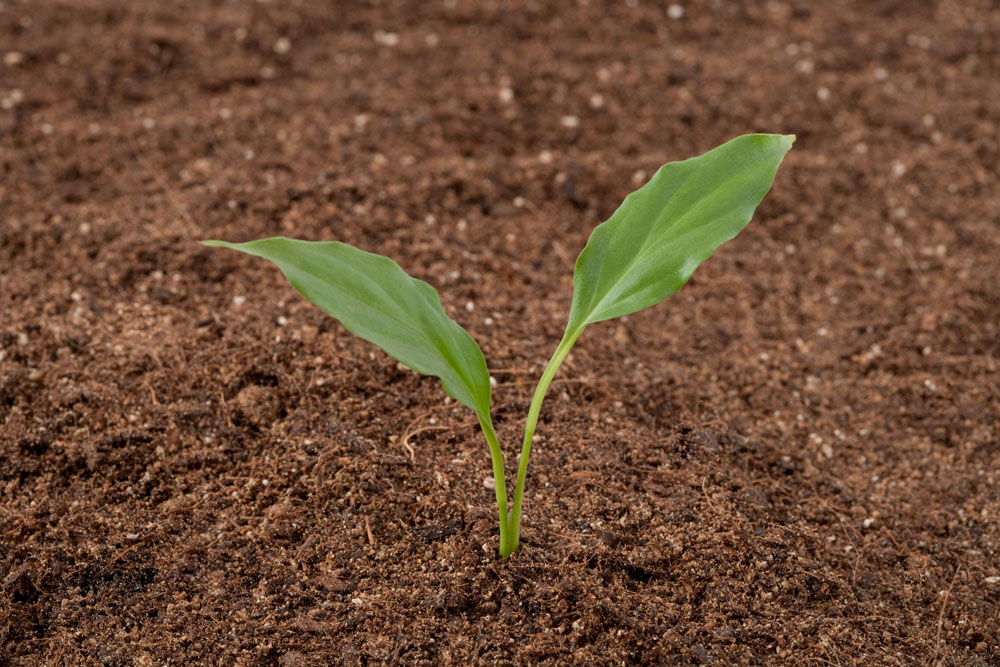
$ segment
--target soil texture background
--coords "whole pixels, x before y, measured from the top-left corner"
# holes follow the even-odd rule
[[[1000,132],[1000,7],[990,0],[747,1],[405,2],[5,2],[0,19],[0,664],[219,665],[434,664],[1000,665]],[[447,311],[478,339],[496,381],[493,411],[511,469],[533,385],[562,333],[571,298],[573,261],[593,228],[662,163],[696,155],[736,135],[754,131],[796,133],[797,141],[753,222],[668,302],[637,315],[588,328],[549,391],[531,461],[521,550],[500,563],[489,456],[470,412],[445,399],[437,380],[415,375],[305,302],[270,264],[196,243],[275,236],[344,241],[389,256],[439,290]]]

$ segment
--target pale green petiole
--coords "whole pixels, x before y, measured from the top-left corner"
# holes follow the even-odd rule
[[[489,416],[478,415],[480,425],[488,444],[492,461],[499,518],[501,552],[509,537],[509,527],[504,467],[502,450]]]
[[[550,385],[559,368],[569,353],[573,345],[583,331],[582,327],[573,333],[567,332],[548,363],[537,385],[529,408],[520,458],[512,508],[508,517],[506,529],[508,539],[504,540],[501,535],[500,555],[506,558],[518,548],[522,510],[522,506],[529,456],[541,406]]]

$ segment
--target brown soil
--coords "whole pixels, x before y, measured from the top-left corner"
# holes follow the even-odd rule
[[[652,664],[1000,665],[1000,235],[1000,8],[990,0],[737,3],[685,0],[680,19],[660,2],[437,2],[78,2],[0,4],[0,664],[64,664]],[[570,301],[572,262],[590,232],[652,169],[750,131],[795,132],[800,137],[755,220],[666,305],[587,331],[550,393],[532,462],[522,548],[508,564],[500,564],[487,450],[465,409],[445,403],[437,381],[410,373],[306,303],[265,262],[197,245],[205,237],[241,240],[273,235],[342,240],[389,256],[438,287],[448,310],[480,340],[498,382],[493,410],[511,462],[534,381],[560,336]]]

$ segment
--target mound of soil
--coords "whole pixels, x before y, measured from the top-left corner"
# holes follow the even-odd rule
[[[659,664],[1000,665],[1000,259],[1000,8],[992,1],[684,2],[170,2],[82,2],[0,4],[0,664]],[[561,335],[571,297],[573,260],[592,229],[658,167],[753,130],[799,135],[755,221],[664,306],[588,329],[552,387],[533,452],[521,550],[506,564],[499,562],[488,452],[467,410],[443,400],[438,381],[413,374],[309,305],[264,261],[199,246],[200,238],[243,240],[274,235],[340,240],[390,256],[440,290],[446,309],[481,342],[496,381],[494,412],[511,468],[533,384]]]

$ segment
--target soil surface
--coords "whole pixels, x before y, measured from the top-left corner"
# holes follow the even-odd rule
[[[1000,133],[1000,7],[990,0],[507,2],[9,2],[0,11],[0,664],[455,664],[1000,665]],[[436,379],[417,376],[310,306],[264,261],[196,244],[202,238],[244,240],[273,235],[342,240],[389,256],[439,289],[447,309],[481,343],[496,380],[494,413],[511,468],[533,384],[561,335],[571,298],[573,262],[592,229],[659,166],[752,131],[797,133],[798,139],[754,221],[665,305],[587,330],[552,387],[533,452],[521,550],[501,564],[488,453],[469,412],[445,398]]]

